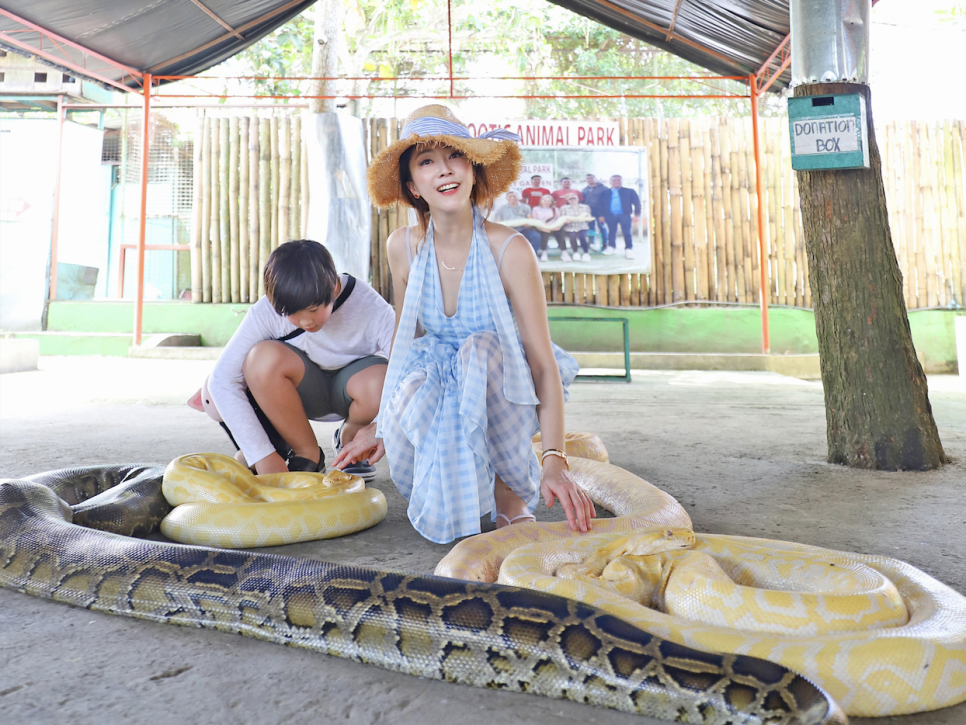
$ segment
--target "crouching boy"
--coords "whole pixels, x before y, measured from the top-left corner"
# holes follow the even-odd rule
[[[332,443],[336,454],[360,429],[372,423],[378,411],[396,316],[388,303],[367,284],[346,274],[338,274],[328,249],[315,241],[301,240],[283,243],[269,255],[264,271],[265,294],[250,309],[219,358],[206,384],[188,403],[222,422],[245,461],[259,474],[293,471],[325,471],[325,460],[309,419],[343,419]],[[366,460],[346,466],[344,470],[371,481],[376,471]]]

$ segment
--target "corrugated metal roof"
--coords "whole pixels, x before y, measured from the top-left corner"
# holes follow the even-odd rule
[[[190,75],[199,73],[231,57],[311,6],[315,0],[110,0],[3,0],[3,9],[79,45],[141,72],[166,75]],[[122,71],[68,46],[58,47],[48,38],[43,41],[37,32],[23,32],[23,25],[0,14],[0,32],[53,56],[66,58],[132,88],[140,86]],[[0,41],[0,47],[20,53],[26,50]]]
[[[158,75],[195,75],[230,57],[305,10],[313,0],[47,0],[4,0],[2,8],[80,45],[137,70]],[[548,0],[553,3],[670,52],[720,75],[748,76],[757,72],[789,32],[789,0]],[[137,87],[140,83],[101,62],[97,72],[128,87]],[[19,32],[14,37],[40,50],[42,46],[37,33]],[[72,48],[62,48],[75,64],[99,65]],[[0,32],[22,30],[22,26],[0,14]],[[791,73],[786,70],[772,86],[773,91],[788,84]],[[48,41],[42,49],[56,56],[60,52]]]
[[[790,32],[788,0],[548,0],[555,4],[672,53],[718,74],[727,76],[756,74]],[[788,85],[792,76],[786,69],[769,90],[777,90]]]

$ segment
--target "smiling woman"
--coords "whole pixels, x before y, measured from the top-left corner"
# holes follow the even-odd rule
[[[394,231],[387,241],[396,307],[396,332],[380,408],[377,436],[348,445],[337,462],[387,454],[394,483],[409,503],[409,519],[423,536],[439,544],[480,532],[480,517],[489,514],[499,527],[532,520],[541,492],[549,507],[559,498],[573,531],[587,531],[594,507],[570,476],[564,446],[564,395],[578,368],[573,358],[550,342],[542,280],[531,244],[514,229],[485,221],[494,197],[505,192],[519,173],[521,158],[515,135],[499,128],[476,139],[448,108],[434,104],[418,110],[406,120],[399,140],[376,157],[367,173],[370,196],[377,205],[405,204],[415,209],[421,223]],[[540,429],[544,443],[543,472],[528,441]]]

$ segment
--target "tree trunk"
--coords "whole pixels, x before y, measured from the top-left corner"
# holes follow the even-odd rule
[[[342,8],[342,0],[323,0],[315,5],[314,35],[312,73],[312,78],[334,78],[338,76],[338,40],[340,36]],[[336,81],[312,81],[310,87],[310,96],[329,96],[330,98],[313,98],[308,102],[311,113],[332,112],[336,110],[335,94],[337,86]]]
[[[886,470],[924,470],[940,467],[946,460],[929,403],[925,376],[915,353],[902,292],[901,276],[892,242],[878,150],[873,128],[869,87],[852,84],[817,84],[796,87],[795,97],[863,92],[868,110],[869,169],[798,172],[803,222],[825,396],[829,461],[855,467]]]

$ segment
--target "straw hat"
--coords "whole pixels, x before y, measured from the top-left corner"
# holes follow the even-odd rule
[[[446,145],[462,151],[471,162],[485,167],[488,187],[494,197],[508,190],[520,173],[522,157],[518,144],[519,136],[499,127],[475,139],[449,108],[435,104],[416,109],[405,121],[398,140],[382,151],[373,159],[367,171],[367,185],[371,201],[379,207],[387,207],[399,203],[408,204],[402,193],[402,185],[399,175],[399,157],[410,147],[417,144]]]

